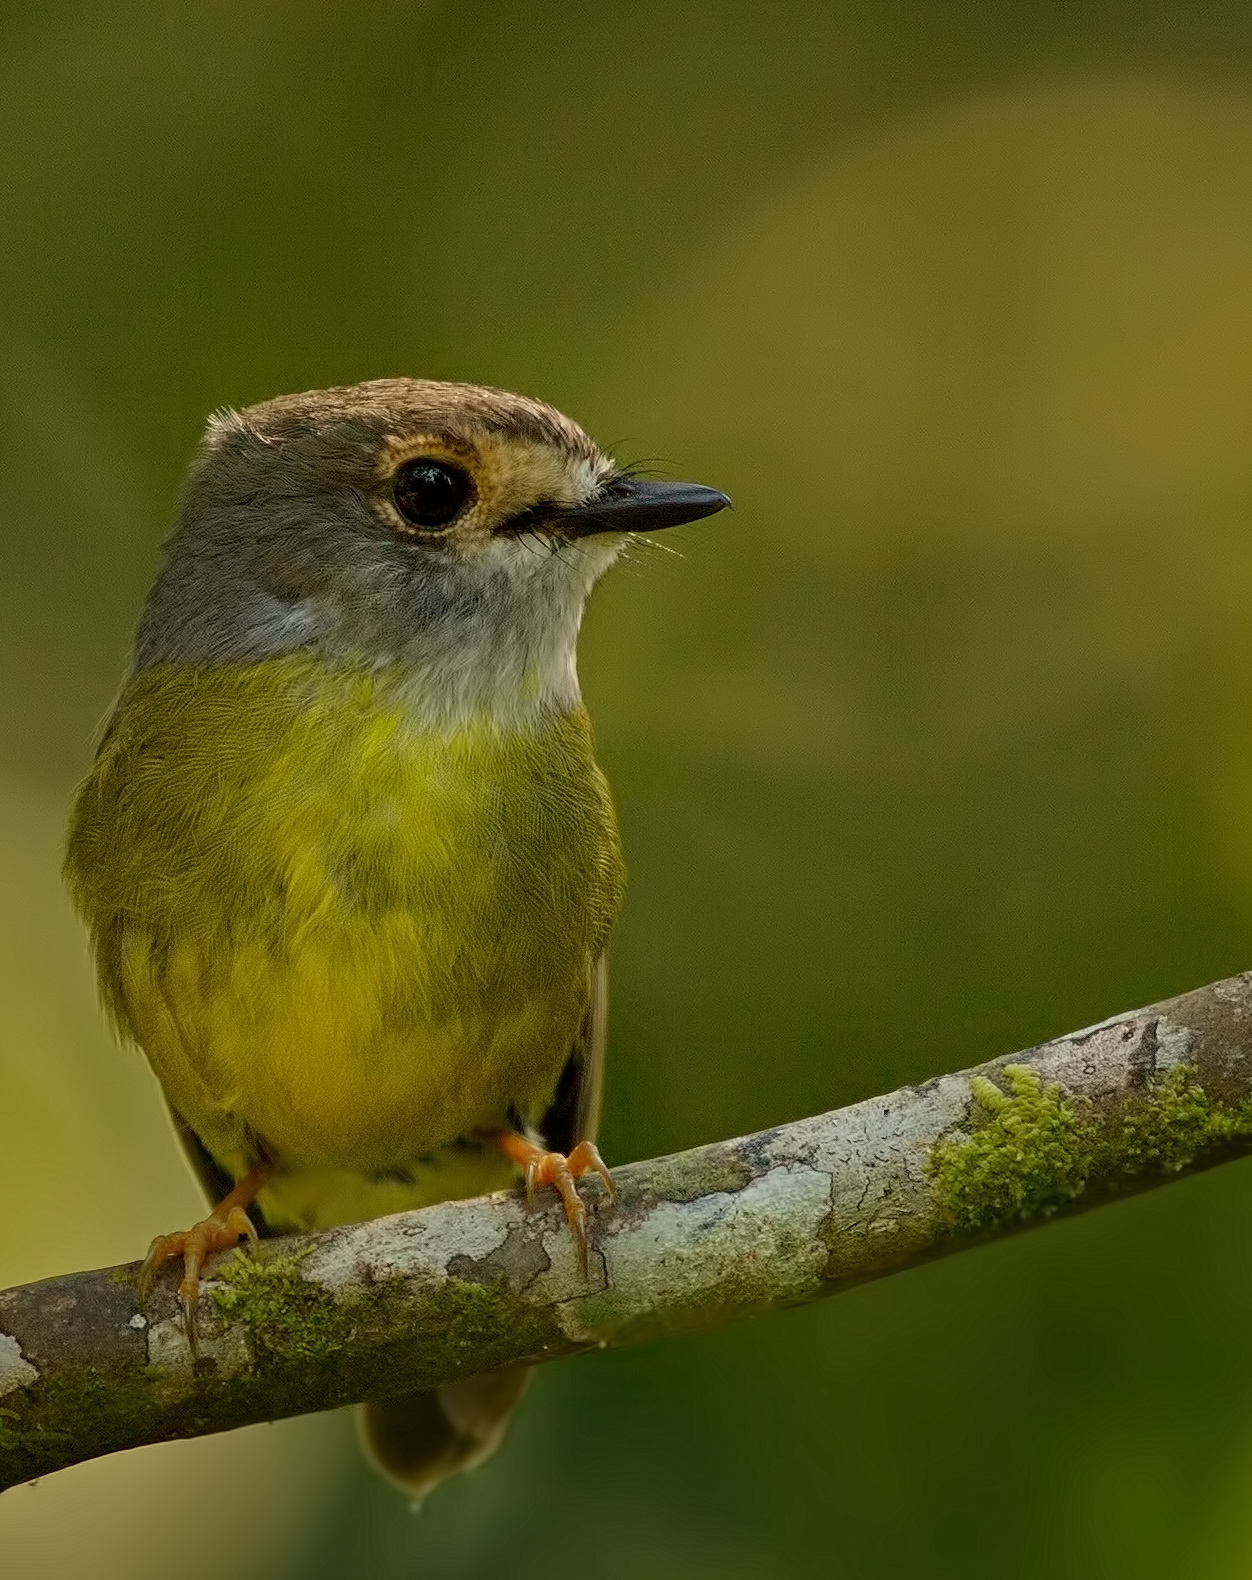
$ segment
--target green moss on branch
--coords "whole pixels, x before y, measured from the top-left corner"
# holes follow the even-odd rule
[[[1113,1149],[1114,1165],[1124,1173],[1176,1173],[1191,1165],[1203,1152],[1238,1137],[1252,1134],[1252,1102],[1235,1107],[1210,1098],[1198,1081],[1195,1067],[1177,1064],[1151,1082],[1142,1095],[1129,1099],[1122,1110],[1120,1131]]]
[[[1052,1212],[1083,1191],[1092,1164],[1077,1112],[1056,1083],[1044,1084],[1033,1070],[1021,1065],[1006,1065],[1002,1073],[1008,1092],[981,1075],[971,1079],[973,1133],[943,1138],[932,1150],[927,1166],[941,1210],[955,1230],[976,1234],[1012,1221]]]
[[[1252,1101],[1235,1107],[1210,1097],[1199,1082],[1196,1068],[1180,1063],[1151,1078],[1141,1091],[1100,1107],[1068,1098],[1059,1083],[1045,1083],[1026,1066],[1006,1065],[1001,1072],[1007,1092],[982,1075],[970,1078],[969,1130],[941,1138],[932,1149],[926,1167],[942,1218],[954,1233],[977,1235],[1006,1225],[1052,1214],[1090,1189],[1117,1190],[1139,1176],[1170,1174],[1188,1168],[1206,1152],[1252,1133]]]

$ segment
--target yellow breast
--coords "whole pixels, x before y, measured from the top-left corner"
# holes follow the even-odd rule
[[[172,1104],[221,1162],[233,1169],[255,1135],[290,1168],[377,1174],[437,1151],[475,1128],[504,1125],[511,1108],[535,1118],[550,1097],[583,1010],[589,973],[605,944],[620,897],[621,869],[614,818],[583,710],[538,717],[532,729],[505,732],[485,721],[436,736],[416,730],[404,701],[404,675],[335,669],[304,655],[247,666],[150,667],[129,684],[75,810],[66,865],[72,893],[92,933],[104,999],[122,1029],[145,1050]]]

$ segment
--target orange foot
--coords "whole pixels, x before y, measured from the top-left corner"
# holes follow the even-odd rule
[[[213,1210],[210,1215],[187,1231],[156,1237],[151,1244],[137,1280],[139,1298],[145,1299],[156,1274],[165,1262],[179,1256],[183,1258],[183,1275],[178,1288],[185,1333],[194,1359],[199,1357],[198,1321],[197,1316],[201,1270],[207,1257],[218,1251],[232,1247],[246,1237],[254,1248],[257,1243],[257,1233],[245,1210],[260,1190],[269,1171],[267,1164],[251,1170]]]
[[[568,1156],[557,1152],[549,1152],[513,1132],[499,1132],[495,1138],[500,1150],[523,1170],[528,1204],[534,1206],[536,1188],[542,1185],[552,1185],[561,1197],[567,1222],[576,1243],[582,1274],[588,1276],[589,1256],[586,1209],[576,1188],[575,1179],[596,1172],[604,1183],[610,1199],[615,1199],[616,1193],[612,1178],[595,1145],[589,1141],[580,1142]]]

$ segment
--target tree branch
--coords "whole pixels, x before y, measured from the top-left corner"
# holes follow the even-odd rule
[[[531,1214],[516,1193],[499,1194],[265,1244],[260,1259],[220,1258],[201,1299],[202,1359],[193,1367],[167,1278],[140,1311],[134,1287],[135,1266],[70,1275],[0,1293],[0,1488],[127,1446],[203,1434],[418,1388],[490,1370],[706,1328],[736,1316],[809,1301],[1069,1211],[1078,1210],[1252,1151],[1252,975],[1247,973],[1006,1058],[810,1119],[615,1171],[620,1200],[610,1207],[594,1181],[583,1188],[595,1199],[590,1277],[581,1277],[568,1231],[554,1203]]]

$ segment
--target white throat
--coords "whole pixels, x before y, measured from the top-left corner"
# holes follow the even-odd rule
[[[475,596],[436,629],[425,631],[406,659],[405,697],[415,723],[422,731],[453,732],[469,724],[488,722],[505,732],[526,729],[540,714],[569,711],[581,702],[577,670],[577,641],[584,607],[593,585],[618,556],[622,538],[603,535],[554,548],[544,540],[533,544],[506,539],[489,544],[477,569]]]

